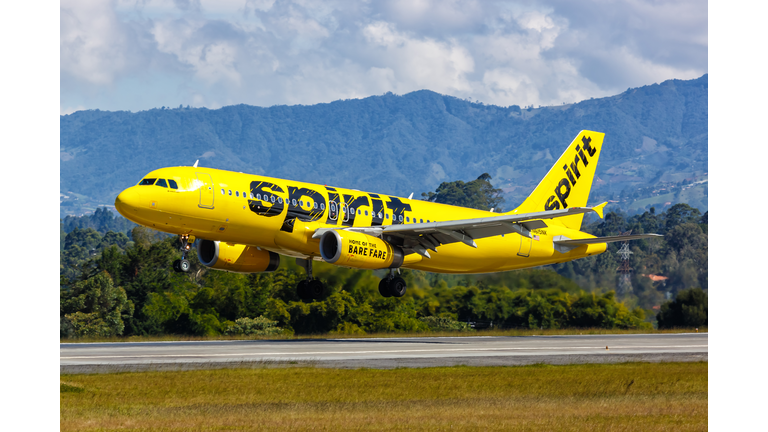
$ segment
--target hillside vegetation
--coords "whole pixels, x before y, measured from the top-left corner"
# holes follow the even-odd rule
[[[654,206],[660,211],[682,200],[703,211],[707,210],[708,118],[708,75],[690,81],[674,80],[629,90],[619,95],[567,105],[537,108],[503,107],[476,103],[424,90],[400,96],[392,94],[307,106],[275,106],[266,108],[242,105],[212,110],[201,108],[162,108],[139,112],[80,111],[60,118],[61,216],[92,211],[99,205],[112,205],[117,194],[153,169],[168,166],[191,165],[198,159],[203,166],[347,187],[402,196],[436,189],[441,182],[451,179],[473,180],[481,173],[491,173],[495,187],[503,189],[508,209],[522,202],[580,130],[589,129],[607,133],[591,198],[595,203],[609,198],[622,211],[640,212]]]
[[[708,214],[680,203],[660,214],[653,211],[630,217],[612,211],[602,220],[585,224],[584,230],[603,237],[632,229],[634,233],[653,232],[664,234],[663,239],[635,241],[632,245],[632,290],[616,293],[618,286],[616,244],[610,244],[607,252],[596,256],[547,267],[483,275],[453,275],[401,270],[409,288],[404,298],[382,298],[378,292],[378,282],[385,272],[349,269],[318,262],[314,274],[329,286],[320,299],[302,302],[296,294],[296,285],[306,274],[292,259],[284,257],[277,272],[245,275],[212,270],[200,265],[193,248],[190,258],[193,270],[188,274],[174,273],[171,263],[180,256],[177,239],[142,227],[126,228],[121,217],[110,219],[110,212],[102,210],[92,217],[66,218],[61,225],[71,230],[64,235],[60,264],[60,333],[62,337],[110,337],[120,335],[245,335],[266,336],[278,334],[359,334],[389,332],[471,331],[470,321],[500,328],[554,329],[569,328],[650,329],[655,317],[659,316],[659,327],[695,327],[707,325],[707,301],[708,275]],[[469,195],[469,201],[483,205],[482,192]],[[445,184],[444,190],[456,190],[456,184]],[[105,231],[110,227],[120,227],[125,232]],[[651,276],[665,275],[654,283]],[[679,293],[675,302],[664,302]],[[493,197],[493,189],[484,192]]]

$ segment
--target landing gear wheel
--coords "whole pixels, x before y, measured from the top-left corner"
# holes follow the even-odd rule
[[[181,260],[175,260],[173,263],[173,270],[176,272],[181,272],[180,268],[180,264]]]
[[[303,280],[298,283],[297,288],[297,293],[300,299],[302,300],[306,300],[311,298],[311,295],[309,291],[309,283],[307,280]]]
[[[379,290],[380,294],[384,297],[391,297],[392,295],[390,291],[389,292],[389,288],[388,284],[389,280],[388,278],[384,278],[380,281],[379,286]]]
[[[183,259],[179,261],[178,267],[180,272],[184,272],[185,273],[190,271],[191,266],[190,262],[186,259]]]
[[[395,277],[390,280],[388,285],[390,294],[395,297],[402,297],[406,292],[406,282],[400,277]]]
[[[307,285],[307,291],[312,299],[318,299],[322,296],[324,289],[324,284],[319,280],[314,279],[309,281]]]

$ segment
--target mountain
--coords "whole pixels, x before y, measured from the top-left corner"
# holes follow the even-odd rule
[[[628,90],[616,96],[582,101],[574,104],[536,108],[502,107],[472,102],[423,90],[400,96],[392,94],[313,105],[259,107],[240,105],[211,110],[204,108],[163,108],[137,112],[80,111],[60,117],[61,215],[82,213],[103,205],[112,205],[119,191],[138,182],[151,169],[168,166],[191,165],[197,160],[204,166],[380,192],[400,196],[434,190],[442,181],[472,180],[485,172],[492,174],[494,186],[504,189],[507,209],[515,207],[531,191],[576,134],[583,128],[607,133],[591,201],[610,199],[615,206],[630,212],[656,205],[659,209],[683,200],[705,212],[707,207],[708,125],[708,75],[692,80],[673,80]]]

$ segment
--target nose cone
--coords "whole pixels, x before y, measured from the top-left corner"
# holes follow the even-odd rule
[[[131,187],[121,192],[117,197],[115,201],[115,207],[120,214],[129,219],[131,219],[131,213],[138,207],[139,197],[139,193],[135,189],[135,187]]]

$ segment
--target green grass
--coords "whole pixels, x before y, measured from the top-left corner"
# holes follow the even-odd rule
[[[61,376],[60,423],[61,431],[144,430],[186,431],[221,430],[525,430],[572,431],[603,430],[641,431],[670,430],[680,431],[707,430],[708,412],[708,363],[625,363],[609,365],[528,366],[514,367],[464,367],[377,370],[368,369],[348,370],[305,368],[269,369],[236,369],[172,372],[152,372]]]
[[[680,333],[692,333],[697,331],[693,328],[680,328],[664,330],[618,329],[606,329],[598,328],[572,329],[507,329],[503,330],[493,329],[465,332],[454,332],[404,333],[374,333],[362,335],[354,335],[332,334],[326,333],[309,335],[305,334],[289,336],[284,335],[274,336],[226,336],[222,335],[214,336],[168,335],[115,337],[105,338],[101,337],[73,339],[61,338],[59,343],[129,342],[180,341],[240,340],[274,340],[297,339],[333,339],[356,338],[379,338],[386,337],[390,338],[413,337],[459,337],[482,336],[530,336],[555,335],[643,334]],[[707,333],[707,327],[698,328],[698,332]]]

